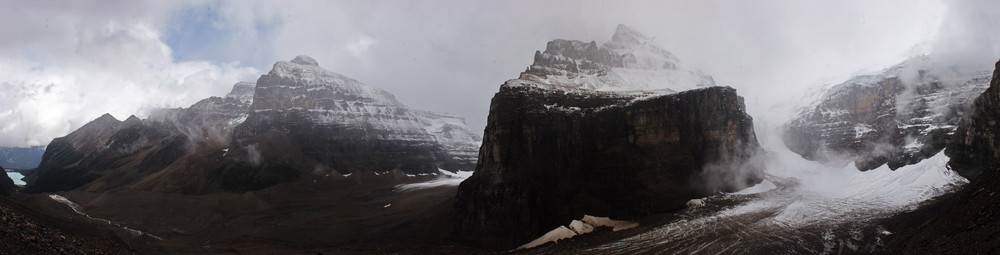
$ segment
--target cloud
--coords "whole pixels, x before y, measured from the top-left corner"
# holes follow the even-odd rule
[[[160,30],[164,15],[156,15],[154,11],[140,19],[108,12],[106,6],[76,2],[67,6],[52,4],[34,6],[16,2],[14,8],[0,8],[0,16],[7,15],[26,19],[15,27],[3,25],[5,37],[22,39],[0,39],[0,82],[0,115],[0,146],[22,146],[47,145],[52,138],[65,135],[102,114],[110,113],[121,120],[133,114],[143,116],[152,108],[186,106],[208,96],[225,94],[235,81],[259,75],[258,69],[229,64],[219,64],[206,61],[173,61],[171,49],[161,39]],[[135,13],[143,13],[148,6],[131,7],[127,2],[122,10],[131,10]],[[29,45],[25,42],[37,41],[41,45]]]
[[[356,56],[364,56],[368,51],[368,50],[376,41],[370,37],[363,35],[359,35],[355,41],[349,43],[345,46],[346,50]]]
[[[655,37],[660,44],[686,62],[703,69],[721,84],[735,87],[748,98],[753,111],[770,112],[774,104],[786,103],[818,83],[845,79],[855,73],[880,69],[911,56],[916,46],[926,44],[937,30],[945,9],[939,0],[913,1],[842,1],[834,3],[791,1],[746,2],[716,1],[504,1],[500,2],[448,1],[431,4],[401,1],[332,2],[286,1],[277,7],[270,2],[242,1],[221,18],[248,29],[265,19],[278,24],[272,41],[259,43],[273,47],[270,54],[279,60],[286,60],[300,54],[312,55],[324,67],[396,94],[398,99],[410,107],[455,113],[467,118],[474,130],[485,127],[490,99],[502,82],[515,77],[530,64],[535,50],[544,49],[547,41],[559,38],[603,42],[608,41],[618,23],[625,23]],[[368,46],[364,54],[358,54],[360,38],[366,37],[378,42]]]
[[[954,64],[970,64],[980,66],[992,67],[1000,55],[1000,15],[1000,5],[996,1],[982,0],[961,0],[957,1],[950,1],[946,13],[947,17],[941,25],[939,33],[932,46],[935,54],[944,61]]]
[[[808,89],[824,83],[837,83],[856,73],[875,71],[931,49],[976,47],[960,44],[972,41],[996,41],[996,4],[986,0],[949,1],[923,0],[808,2],[790,0],[750,1],[441,1],[431,3],[403,1],[265,1],[261,0],[64,2],[0,0],[0,86],[7,91],[0,106],[1,145],[45,144],[50,137],[61,136],[106,111],[122,118],[152,107],[186,105],[206,96],[221,95],[237,80],[254,80],[275,62],[303,54],[312,56],[324,67],[394,93],[400,101],[414,108],[454,113],[466,117],[475,130],[485,127],[490,99],[504,80],[514,78],[531,63],[533,52],[544,48],[547,41],[558,38],[607,42],[619,22],[630,25],[654,37],[666,49],[685,62],[712,75],[719,84],[733,86],[747,99],[748,109],[764,128],[774,128],[791,113],[791,106]],[[945,42],[936,38],[968,38]],[[984,53],[982,59],[997,57]]]

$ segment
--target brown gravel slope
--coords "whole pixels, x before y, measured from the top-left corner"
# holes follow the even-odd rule
[[[40,199],[21,194],[14,193],[6,195],[0,195],[0,241],[0,254],[4,255],[27,254],[133,254],[130,248],[115,233],[96,223],[81,222],[53,217],[34,209],[29,204],[38,202]]]

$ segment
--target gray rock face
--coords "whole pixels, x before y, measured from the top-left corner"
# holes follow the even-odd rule
[[[556,89],[579,89],[605,91],[623,91],[656,90],[679,91],[700,87],[714,86],[715,82],[711,77],[698,70],[686,66],[670,53],[658,46],[653,38],[644,35],[627,26],[619,25],[611,40],[599,47],[596,42],[585,43],[581,41],[557,39],[549,42],[544,52],[535,51],[534,62],[518,79],[534,82],[534,84]]]
[[[237,82],[233,87],[232,91],[225,96],[225,98],[234,98],[245,104],[251,104],[252,102],[256,85],[254,82]]]
[[[437,143],[441,145],[462,170],[471,170],[475,169],[478,158],[478,154],[482,139],[480,135],[474,132],[468,127],[463,118],[458,117],[444,113],[415,110],[414,114],[421,118],[421,123],[426,131],[433,136]]]
[[[976,98],[974,102],[960,122],[945,152],[951,158],[949,165],[952,169],[968,178],[970,182],[952,195],[923,208],[928,216],[915,218],[922,221],[917,226],[888,243],[884,250],[893,253],[920,254],[980,254],[995,253],[1000,247],[995,230],[1000,226],[1000,201],[995,197],[1000,190],[1000,126],[997,122],[1000,117],[1000,62],[998,62],[988,89]]]
[[[989,73],[968,71],[955,68],[934,66],[932,60],[918,57],[888,69],[877,75],[858,76],[827,91],[819,101],[805,109],[787,125],[783,138],[785,144],[793,151],[808,159],[827,163],[843,165],[853,161],[859,170],[870,170],[886,164],[893,169],[918,162],[935,154],[944,148],[957,126],[958,122],[968,109],[973,98],[987,88]]]
[[[630,60],[632,55],[615,53],[614,44],[633,45],[645,39],[626,27],[620,27],[613,42],[603,48],[575,41],[557,40],[549,43],[546,53],[537,53],[535,64],[518,79],[507,81],[493,98],[476,172],[460,185],[455,204],[456,212],[455,237],[472,244],[497,249],[509,249],[528,242],[554,228],[587,214],[623,219],[632,219],[653,213],[673,211],[682,208],[688,200],[721,191],[734,191],[760,182],[763,176],[760,163],[755,156],[761,151],[754,133],[752,120],[735,90],[727,87],[710,87],[671,93],[664,89],[644,90],[652,85],[662,88],[682,88],[696,84],[630,84],[621,79],[590,80],[605,83],[577,84],[573,77],[602,77],[601,71],[612,71],[627,78],[629,73],[654,74],[672,80],[680,69],[663,64],[680,62],[661,61],[632,68],[614,69],[620,66],[654,62]],[[614,88],[615,92],[599,91],[606,88]],[[658,59],[669,59],[663,54],[657,54]]]
[[[972,179],[987,169],[996,169],[1000,161],[1000,111],[1000,62],[998,62],[989,88],[976,99],[966,115],[961,121],[945,152],[951,159],[949,163],[952,169],[966,177]]]
[[[300,56],[290,62],[278,62],[270,72],[259,79],[247,120],[235,128],[231,150],[227,155],[225,166],[214,173],[227,190],[253,190],[294,179],[306,174],[352,173],[358,171],[384,172],[398,170],[411,174],[436,173],[440,168],[451,171],[472,170],[475,160],[468,156],[473,144],[478,144],[478,136],[472,135],[462,119],[414,111],[398,102],[392,94],[366,85],[348,77],[323,69],[313,59]]]

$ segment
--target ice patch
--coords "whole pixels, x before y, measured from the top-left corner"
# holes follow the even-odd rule
[[[857,240],[860,227],[865,228],[877,220],[915,209],[924,201],[951,191],[967,181],[946,167],[948,159],[942,152],[914,165],[905,166],[893,171],[886,166],[864,172],[859,171],[852,165],[841,167],[831,167],[803,159],[791,151],[776,151],[768,162],[768,180],[778,187],[733,207],[705,216],[696,215],[678,220],[626,238],[585,250],[585,253],[604,254],[635,254],[656,253],[668,248],[675,253],[700,254],[709,249],[721,253],[737,253],[741,250],[752,251],[772,251],[776,253],[813,253],[832,254],[839,248],[861,247]],[[875,227],[873,234],[883,236],[891,234],[890,230]],[[851,230],[834,230],[847,226]],[[847,237],[837,233],[847,231]],[[731,195],[723,194],[720,200]]]
[[[894,171],[884,165],[873,170],[863,172],[859,171],[851,164],[839,169],[823,166],[810,161],[813,166],[808,169],[795,169],[800,173],[776,171],[770,172],[778,178],[798,184],[788,191],[766,196],[729,210],[720,212],[721,215],[731,216],[767,210],[779,210],[773,220],[789,226],[797,226],[821,223],[835,223],[877,217],[914,209],[923,201],[946,193],[968,181],[946,167],[949,158],[940,151],[937,155],[913,165],[904,166]]]
[[[618,220],[614,220],[607,217],[600,217],[585,215],[582,220],[584,222],[592,225],[596,227],[611,227],[613,231],[617,231],[629,229],[633,228],[638,226],[638,223],[633,222],[629,221]]]
[[[526,249],[533,248],[546,243],[553,242],[557,242],[560,240],[571,238],[578,234],[565,226],[561,226],[552,230],[540,237],[528,243],[518,247],[517,249]]]
[[[745,195],[762,193],[778,188],[775,184],[769,180],[765,180],[760,183],[745,189],[729,194],[740,195]]]
[[[569,228],[578,234],[584,234],[589,233],[593,231],[595,227],[593,225],[585,223],[582,221],[578,220],[574,220],[570,223]]]
[[[414,183],[398,185],[395,187],[395,191],[402,192],[445,186],[456,186],[466,179],[472,176],[473,172],[469,171],[460,171],[453,173],[443,170],[438,171],[442,174],[437,178],[427,182]]]

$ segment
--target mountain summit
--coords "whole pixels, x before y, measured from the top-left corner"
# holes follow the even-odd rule
[[[528,85],[567,90],[620,91],[655,91],[674,92],[715,85],[713,78],[698,70],[686,66],[671,53],[661,48],[652,37],[647,36],[625,25],[619,25],[611,40],[599,47],[595,41],[587,42],[559,39],[548,42],[545,51],[536,51],[533,64],[516,79],[507,81],[507,85]]]
[[[412,110],[398,101],[391,93],[369,86],[351,78],[322,68],[311,57],[299,56],[292,60],[276,62],[271,71],[257,79],[253,103],[245,121],[233,129],[233,143],[223,160],[229,162],[214,175],[226,190],[255,190],[311,174],[348,174],[360,171],[369,172],[385,172],[397,170],[410,174],[431,174],[443,169],[451,171],[470,170],[475,163],[475,153],[478,149],[478,136],[470,132],[463,120],[443,114],[433,114]]]
[[[684,207],[689,200],[723,192],[737,191],[763,181],[763,168],[756,156],[762,152],[753,129],[753,120],[745,111],[743,100],[733,88],[715,86],[710,77],[683,67],[675,57],[655,44],[652,39],[625,26],[620,26],[612,40],[600,47],[594,42],[555,40],[548,43],[545,52],[535,52],[535,63],[517,79],[507,81],[493,97],[478,164],[473,175],[461,183],[455,198],[455,236],[470,244],[499,249],[510,249],[526,243],[585,215],[592,215],[631,220],[650,214],[675,211]]]
[[[294,59],[289,62],[297,64],[306,65],[319,66],[317,61],[309,56],[301,55],[294,58]]]

